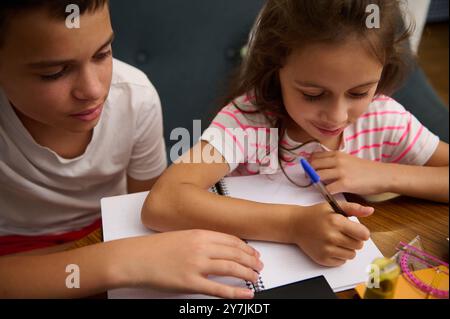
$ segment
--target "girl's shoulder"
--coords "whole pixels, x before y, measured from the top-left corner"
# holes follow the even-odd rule
[[[404,107],[397,101],[393,98],[392,97],[380,94],[374,97],[369,105],[368,111],[373,112],[378,112],[380,116],[381,115],[388,114],[392,111],[399,111],[403,112],[406,111]]]
[[[377,95],[371,102],[366,112],[359,117],[359,122],[364,123],[364,126],[370,126],[391,125],[405,121],[409,118],[410,114],[401,104],[391,97],[384,95]]]
[[[243,128],[254,127],[264,127],[266,128],[271,126],[271,121],[269,116],[261,111],[256,104],[253,97],[249,94],[246,94],[234,99],[224,107],[223,107],[217,115],[215,121],[225,122],[234,127],[233,123],[238,125]]]

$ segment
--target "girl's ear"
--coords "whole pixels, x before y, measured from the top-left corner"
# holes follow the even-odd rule
[[[289,58],[295,53],[297,53],[300,49],[301,48],[291,47],[286,47],[284,48],[285,52],[283,52],[281,57],[280,60],[281,68],[285,67],[285,66],[288,62]]]
[[[286,64],[290,54],[286,54],[286,56],[281,58],[280,61],[280,70],[285,68]]]
[[[281,74],[284,70],[285,72],[284,66],[282,66],[276,73],[276,79],[280,85],[281,87]]]

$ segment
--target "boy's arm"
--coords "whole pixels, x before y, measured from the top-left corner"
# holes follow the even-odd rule
[[[258,277],[254,270],[260,271],[262,267],[257,252],[238,238],[225,234],[199,230],[191,230],[180,232],[170,232],[161,234],[123,239],[58,253],[35,256],[8,256],[0,258],[0,298],[78,298],[96,295],[110,289],[129,287],[151,287],[157,290],[208,294],[224,298],[248,298],[253,297],[248,289],[221,284],[208,279],[208,275],[221,275],[256,282]],[[79,279],[79,288],[67,288],[77,284]]]
[[[107,250],[112,248],[113,244],[99,244],[78,249],[57,253],[35,256],[7,256],[0,258],[0,298],[76,298],[95,295],[105,291],[107,287],[113,286],[111,271],[111,255]],[[80,287],[69,289],[66,285],[66,280],[70,283],[71,278],[76,279],[78,269],[80,277]],[[71,268],[71,265],[76,265],[77,269]]]

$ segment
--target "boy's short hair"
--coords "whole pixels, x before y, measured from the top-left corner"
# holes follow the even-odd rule
[[[0,0],[0,49],[3,43],[8,28],[8,24],[15,15],[25,12],[38,9],[46,9],[49,15],[49,18],[59,19],[64,20],[69,13],[66,12],[66,7],[71,4],[74,4],[78,6],[81,14],[88,12],[94,12],[99,9],[103,8],[105,4],[109,4],[109,0]]]

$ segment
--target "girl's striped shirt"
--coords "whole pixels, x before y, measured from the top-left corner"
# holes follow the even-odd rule
[[[377,95],[371,102],[366,112],[344,130],[343,136],[339,150],[358,157],[374,161],[415,165],[424,165],[434,153],[439,143],[439,138],[422,125],[417,119],[401,105],[392,98],[382,95]],[[245,113],[258,109],[251,103],[251,99],[246,94],[222,109],[202,135],[201,140],[208,142],[219,151],[230,166],[230,175],[271,174],[275,173],[279,170],[278,155],[278,138],[277,133],[273,130],[267,117],[261,113]],[[314,152],[329,151],[326,147],[316,142],[310,143],[302,147],[300,143],[293,140],[285,133],[281,139],[281,162],[284,167],[297,165],[297,158],[301,156],[307,158]]]

